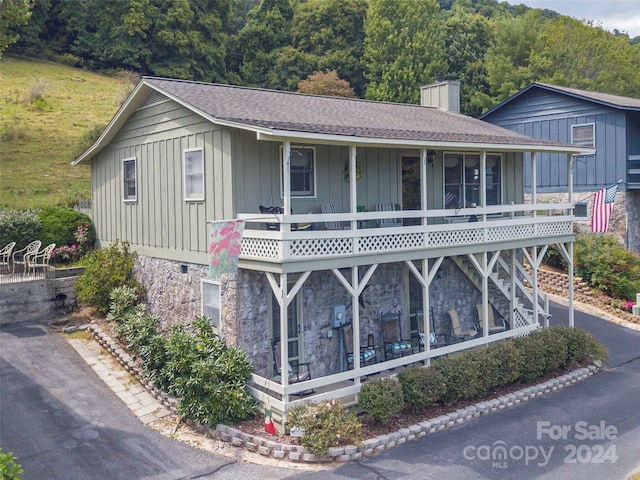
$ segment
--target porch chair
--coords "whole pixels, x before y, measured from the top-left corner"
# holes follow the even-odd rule
[[[437,348],[446,345],[446,336],[443,334],[438,334],[435,328],[433,316],[433,309],[431,309],[430,322],[430,335],[428,340],[430,344],[430,348]],[[424,314],[422,310],[416,311],[417,331],[417,342],[419,351],[423,351],[427,340],[422,329]]]
[[[12,273],[15,273],[16,265],[22,265],[23,271],[22,273],[26,275],[28,272],[28,259],[31,254],[37,253],[41,245],[41,241],[37,240],[30,243],[22,249],[13,252],[11,257],[12,265]]]
[[[7,273],[10,273],[10,262],[13,249],[17,242],[11,242],[3,247],[0,251],[0,274],[5,266],[7,267]]]
[[[259,210],[261,214],[270,214],[274,215],[283,213],[283,209],[277,206],[273,206],[267,207],[259,204]],[[280,230],[280,223],[266,223],[267,230],[276,230],[276,231]]]
[[[500,318],[500,323],[498,324],[496,323],[492,305],[489,305],[488,312],[488,326],[489,334],[501,332],[506,330],[506,325],[504,319]],[[483,308],[482,304],[476,305],[478,313],[479,323],[479,328],[484,328]]]
[[[307,361],[293,366],[289,363],[287,364],[288,378],[289,384],[299,383],[311,379],[310,369],[310,365]],[[275,370],[276,378],[280,378],[282,371],[280,364],[281,356],[281,345],[280,341],[271,341]],[[298,393],[300,396],[316,392],[312,389]]]
[[[334,221],[325,222],[325,228],[328,230],[345,230],[350,228],[345,222]],[[321,212],[324,214],[337,214],[335,207],[333,203],[329,202],[330,203],[325,203],[321,204]]]
[[[47,270],[50,264],[50,260],[54,249],[57,244],[53,243],[47,246],[40,251],[29,255],[28,260],[28,264],[29,274],[33,273],[34,275],[38,269]]]
[[[452,328],[451,332],[451,336],[455,339],[459,341],[463,341],[471,339],[475,337],[479,333],[475,325],[471,325],[468,329],[463,329],[460,324],[459,318],[456,310],[453,307],[448,313],[451,320]]]
[[[400,316],[398,313],[387,313],[382,316],[383,342],[384,344],[385,360],[404,356],[413,353],[413,347],[410,339],[404,339],[402,335]]]
[[[340,330],[347,369],[352,369],[354,365],[353,340],[353,330],[352,323],[345,323],[340,328]],[[376,345],[368,344],[360,347],[360,365],[365,366],[377,363],[377,357],[375,347]]]
[[[398,218],[386,218],[382,219],[377,220],[378,227],[391,227],[402,226],[402,219]],[[390,203],[376,203],[376,211],[380,212],[385,211],[400,211],[401,209],[398,204]]]

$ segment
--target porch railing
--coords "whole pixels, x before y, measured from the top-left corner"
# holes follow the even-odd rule
[[[573,234],[572,203],[558,204],[542,204],[504,205],[456,210],[396,211],[327,214],[283,215],[241,214],[237,217],[247,221],[243,242],[241,258],[274,262],[380,253],[446,247],[450,247],[529,239],[539,237],[549,238]],[[401,219],[405,224],[397,227],[376,227],[382,219]],[[342,222],[350,226],[345,230],[324,230],[324,222]],[[292,230],[292,226],[311,222],[312,228],[307,230]],[[280,223],[280,230],[268,230],[264,227],[268,224]]]

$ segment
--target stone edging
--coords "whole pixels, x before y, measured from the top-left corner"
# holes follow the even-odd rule
[[[243,432],[228,426],[219,424],[213,429],[206,425],[198,424],[190,420],[183,421],[203,435],[229,443],[234,446],[271,458],[299,463],[338,462],[347,462],[374,455],[409,441],[462,424],[476,418],[558,390],[587,378],[600,370],[601,364],[594,364],[573,371],[539,384],[532,386],[492,399],[480,402],[387,434],[365,440],[359,445],[351,445],[329,448],[329,456],[319,457],[304,447],[296,445],[282,444]],[[128,372],[135,376],[142,386],[161,403],[173,413],[177,413],[178,400],[157,389],[144,376],[129,354],[96,324],[84,326],[93,337],[119,361]],[[63,330],[67,334],[78,329],[78,327],[70,327]]]

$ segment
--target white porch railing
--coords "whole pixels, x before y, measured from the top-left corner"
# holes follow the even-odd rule
[[[239,214],[238,218],[246,220],[248,224],[243,236],[241,258],[273,262],[382,253],[422,249],[473,245],[505,241],[525,240],[538,237],[551,238],[573,234],[573,215],[567,213],[573,206],[568,203],[563,204],[505,205],[455,210],[398,211],[294,215]],[[374,228],[380,219],[418,219],[420,225]],[[324,222],[345,222],[351,227],[347,230],[324,230]],[[315,229],[291,231],[291,225],[311,223]],[[265,230],[264,223],[280,223],[280,231]],[[475,215],[479,221],[470,222],[466,217]],[[551,215],[552,211],[560,214]]]

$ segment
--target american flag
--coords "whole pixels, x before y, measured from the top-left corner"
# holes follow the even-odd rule
[[[594,202],[592,212],[591,232],[607,232],[610,218],[613,208],[619,182],[602,189],[594,194]]]

